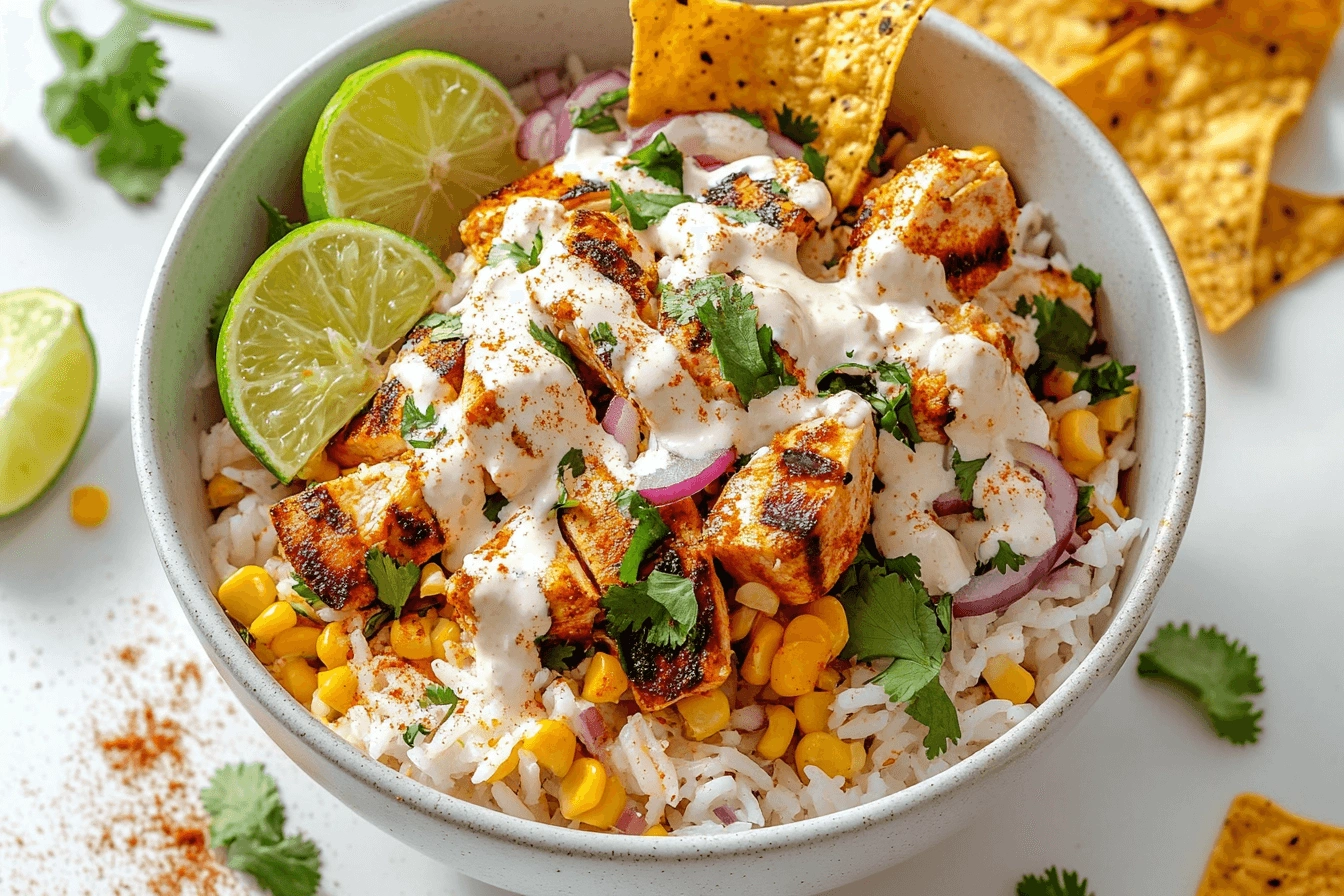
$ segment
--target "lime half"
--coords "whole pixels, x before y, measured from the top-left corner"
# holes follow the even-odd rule
[[[520,177],[529,167],[515,155],[515,139],[522,117],[506,89],[489,73],[455,54],[416,49],[377,63],[349,75],[324,109],[307,152],[303,169],[303,196],[311,221],[327,217],[353,217],[387,226],[420,240],[443,257],[461,246],[457,226],[482,195]]]
[[[92,410],[97,374],[95,350],[78,305],[56,292],[43,289],[27,289],[0,294],[0,518],[16,512],[31,504],[59,477],[80,442]]]
[[[263,253],[237,288],[222,325],[216,360],[220,393],[233,430],[281,482],[289,481],[369,399],[384,377],[383,355],[424,315],[435,298],[448,288],[452,275],[426,246],[385,227],[348,219],[326,219],[296,229]]]

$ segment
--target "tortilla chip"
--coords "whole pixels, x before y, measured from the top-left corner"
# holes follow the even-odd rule
[[[1254,279],[1254,299],[1257,304],[1344,254],[1344,198],[1313,195],[1270,184],[1265,201],[1255,258]]]
[[[1276,73],[1308,75],[1314,79],[1318,76],[1333,46],[1344,10],[1339,0],[1219,0],[1196,14],[1176,18],[1191,28],[1212,30],[1232,34],[1262,50]]]
[[[1057,83],[1089,64],[1115,39],[1114,27],[1129,18],[1131,8],[1126,0],[938,0],[937,7],[965,22],[1006,47],[1046,79]]]
[[[914,29],[934,0],[845,0],[790,7],[756,6],[724,0],[631,0],[630,10],[635,30],[628,115],[634,125],[644,124],[662,116],[739,107],[770,118],[786,105],[797,115],[811,116],[821,128],[814,147],[828,158],[825,180],[840,208],[849,204],[875,145],[890,102],[896,69]]]
[[[1149,5],[1157,9],[1185,13],[1194,13],[1211,5],[1217,0],[1143,0]]]
[[[1262,796],[1242,793],[1233,800],[1196,896],[1321,896],[1344,893],[1344,830],[1292,815]]]
[[[1212,332],[1224,332],[1253,307],[1254,258],[1273,150],[1279,132],[1302,112],[1314,84],[1310,76],[1278,72],[1277,54],[1215,29],[1194,29],[1171,19],[1139,29],[1107,50],[1095,63],[1059,85],[1112,140],[1153,202],[1180,257],[1194,299]]]

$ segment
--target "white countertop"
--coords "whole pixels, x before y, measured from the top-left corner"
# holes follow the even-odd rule
[[[1240,790],[1258,791],[1303,814],[1344,824],[1344,676],[1339,639],[1344,627],[1344,590],[1338,574],[1338,464],[1344,457],[1344,417],[1339,360],[1344,348],[1344,262],[1336,264],[1252,314],[1228,335],[1206,338],[1209,412],[1203,479],[1189,531],[1144,640],[1168,619],[1215,625],[1248,643],[1261,659],[1265,732],[1258,744],[1240,749],[1217,739],[1198,713],[1169,691],[1138,680],[1132,659],[1087,718],[1055,750],[1055,765],[1022,781],[1011,798],[960,836],[896,869],[838,891],[849,896],[884,893],[1011,894],[1019,876],[1056,864],[1081,871],[1099,894],[1192,894],[1228,803]],[[99,808],[73,773],[83,766],[91,731],[115,725],[109,652],[147,635],[157,642],[139,668],[152,671],[157,658],[201,656],[157,564],[135,485],[129,436],[130,376],[135,331],[149,275],[177,209],[215,148],[262,94],[311,55],[392,5],[384,0],[239,0],[168,4],[218,20],[218,34],[156,28],[171,66],[159,114],[189,134],[185,159],[154,204],[133,209],[93,175],[90,155],[50,135],[40,114],[41,85],[55,77],[58,65],[36,18],[38,0],[0,0],[0,123],[14,141],[0,153],[0,291],[37,285],[55,288],[82,303],[97,344],[101,378],[92,426],[66,477],[46,500],[0,529],[0,892],[82,893],[92,874],[66,855],[79,848],[68,828]],[[266,739],[206,664],[199,709],[218,721],[199,742],[206,768],[241,759],[265,761],[280,781],[291,819],[323,847],[325,894],[494,893],[378,832],[309,780]],[[1287,137],[1275,171],[1279,181],[1303,189],[1344,192],[1344,54],[1336,52],[1305,118]],[[83,482],[100,484],[112,495],[112,516],[97,530],[79,530],[68,520],[68,490]],[[82,29],[101,33],[118,11],[112,0],[64,0]]]

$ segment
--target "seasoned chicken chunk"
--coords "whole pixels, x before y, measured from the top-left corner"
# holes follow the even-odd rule
[[[657,269],[653,254],[640,243],[633,230],[626,221],[608,212],[589,209],[580,209],[573,214],[562,239],[574,257],[581,259],[607,279],[621,286],[630,296],[641,316],[648,323],[653,317],[651,305],[657,292]]]
[[[816,222],[806,210],[790,201],[782,186],[771,180],[754,180],[744,172],[723,179],[706,190],[703,197],[704,201],[712,205],[754,213],[760,221],[778,229],[795,234],[801,243],[815,231]],[[779,164],[790,160],[780,160]]]
[[[616,505],[616,498],[623,487],[597,459],[586,458],[586,472],[577,481],[570,497],[578,504],[560,513],[560,524],[565,537],[600,589],[620,583],[619,569],[637,524]]]
[[[608,197],[608,189],[605,183],[585,180],[576,174],[555,174],[553,165],[549,164],[485,196],[466,216],[459,227],[459,232],[465,246],[482,265],[486,263],[491,245],[500,232],[506,210],[517,199],[527,197],[552,199],[560,202],[568,208],[577,208]]]
[[[767,585],[787,604],[803,604],[825,594],[853,560],[870,515],[876,450],[875,430],[867,416],[859,427],[851,427],[837,417],[823,417],[793,427],[777,435],[768,448],[756,454],[726,485],[708,517],[705,534],[716,559],[740,582],[753,581]]]
[[[270,513],[283,557],[293,565],[299,577],[333,609],[366,607],[376,599],[377,591],[364,563],[368,551],[377,546],[397,561],[423,563],[443,549],[446,540],[433,513],[422,497],[422,476],[417,468],[405,462],[394,461],[363,467],[356,472],[310,487],[271,506]]]

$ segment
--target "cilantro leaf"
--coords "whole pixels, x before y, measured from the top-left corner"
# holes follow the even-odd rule
[[[202,804],[211,817],[209,842],[212,847],[226,846],[237,839],[248,837],[274,841],[281,839],[285,815],[276,784],[260,763],[242,763],[219,768],[201,794]]]
[[[217,345],[223,323],[235,292],[234,288],[220,292],[212,301],[211,310],[208,327],[208,337],[212,346]]]
[[[1102,275],[1080,264],[1074,268],[1071,274],[1072,279],[1086,288],[1094,300],[1102,284]]]
[[[486,495],[483,511],[484,516],[491,522],[498,523],[501,511],[505,507],[511,502],[501,493],[495,493]]]
[[[599,603],[606,612],[606,629],[613,634],[629,631],[639,633],[654,647],[676,648],[685,643],[698,619],[699,607],[692,580],[656,570],[646,580],[630,585],[611,585]]]
[[[1082,371],[1082,361],[1093,338],[1093,330],[1081,316],[1061,300],[1054,300],[1037,294],[1029,304],[1025,297],[1020,297],[1014,311],[1020,316],[1035,316],[1038,322],[1036,338],[1040,351],[1039,359],[1026,371],[1026,378],[1034,393],[1040,397],[1043,377],[1056,367],[1075,372]]]
[[[686,291],[686,301],[695,300],[695,313],[711,336],[710,350],[719,361],[721,373],[735,388],[744,407],[749,407],[751,400],[766,395],[783,385],[796,385],[798,381],[784,369],[782,360],[773,347],[773,336],[770,326],[757,326],[758,313],[752,301],[753,295],[742,291],[739,285],[721,273],[694,282]],[[680,320],[686,307],[677,299],[668,315]]]
[[[634,584],[638,577],[639,567],[649,549],[672,533],[654,506],[635,490],[623,489],[616,496],[615,503],[626,515],[637,521],[637,525],[623,557],[619,572],[620,581],[627,584]]]
[[[985,563],[978,564],[977,574],[992,569],[1004,574],[1010,569],[1016,571],[1025,563],[1026,559],[1023,555],[1016,553],[1008,542],[1000,540],[995,556]]]
[[[432,684],[426,687],[423,705],[449,706],[448,715],[452,715],[460,701],[454,690],[449,686],[437,684]]]
[[[1123,395],[1134,385],[1130,377],[1135,372],[1137,367],[1130,365],[1122,365],[1116,361],[1112,360],[1095,367],[1084,367],[1079,373],[1073,388],[1074,393],[1087,390],[1090,394],[1090,404],[1094,404]]]
[[[306,602],[311,606],[320,608],[326,606],[324,601],[308,586],[296,576],[291,580],[291,586],[295,592]]]
[[[659,193],[632,191],[628,193],[614,182],[609,182],[610,200],[610,211],[614,212],[624,209],[632,227],[636,230],[644,230],[652,223],[663,218],[675,206],[694,201],[692,197],[679,193]]]
[[[419,580],[420,566],[413,562],[400,564],[377,546],[366,551],[365,566],[377,589],[377,600],[392,610],[395,618],[400,618],[402,609]]]
[[[683,189],[683,169],[684,157],[681,151],[660,131],[650,142],[640,149],[629,154],[626,161],[621,164],[621,168],[637,167],[653,178],[679,191]]]
[[[1232,641],[1212,627],[1202,628],[1193,636],[1188,622],[1178,627],[1170,623],[1160,629],[1148,647],[1139,657],[1138,672],[1141,677],[1163,680],[1184,688],[1198,698],[1207,712],[1217,734],[1235,744],[1256,743],[1260,732],[1259,721],[1262,715],[1245,696],[1263,692],[1263,685],[1257,671],[1257,658],[1238,642]]]
[[[157,22],[211,32],[216,30],[215,24],[211,21],[203,18],[170,11],[155,7],[133,0],[121,0],[123,6],[136,10]]]
[[[414,747],[416,738],[421,735],[431,733],[426,729],[422,723],[418,722],[413,725],[408,727],[403,731],[402,738],[408,747]]]
[[[1086,879],[1080,879],[1077,873],[1072,871],[1063,871],[1062,878],[1056,867],[1051,867],[1041,876],[1025,875],[1017,885],[1016,896],[1092,896],[1088,889]]]
[[[728,112],[757,128],[764,129],[764,125],[762,116],[738,106],[732,106]]]
[[[432,403],[428,403],[424,409],[417,408],[413,394],[407,393],[404,399],[400,429],[403,439],[414,448],[426,449],[434,447],[443,435],[438,432],[426,432],[437,422],[437,411]],[[416,433],[421,433],[427,437],[416,437]]]
[[[589,330],[589,337],[598,353],[607,355],[607,364],[610,360],[610,354],[617,344],[617,338],[608,322],[603,321],[596,324]]]
[[[257,200],[264,211],[267,219],[267,233],[266,238],[267,246],[272,245],[297,228],[304,226],[302,222],[293,222],[263,197],[258,196]]]
[[[906,706],[906,713],[929,729],[922,742],[926,750],[926,757],[932,759],[946,751],[948,742],[957,743],[962,735],[955,706],[936,675],[911,700]]]
[[[882,157],[885,153],[888,142],[888,140],[880,133],[866,165],[868,173],[873,177],[879,177],[882,172],[881,167]]]
[[[903,363],[879,362],[875,365],[847,362],[824,371],[816,378],[817,389],[820,396],[833,395],[845,390],[854,392],[867,400],[878,416],[878,426],[906,444],[910,448],[922,441],[914,416],[911,394],[912,382],[909,372]],[[901,386],[891,398],[880,394],[871,378],[874,372],[879,381]]]
[[[417,323],[415,327],[425,327],[431,330],[429,341],[439,343],[464,339],[464,334],[460,314],[447,314],[434,312],[427,315]]]
[[[1090,507],[1094,489],[1093,485],[1078,485],[1078,496],[1076,508],[1076,525],[1081,525],[1091,521],[1093,517]]]
[[[954,473],[956,487],[963,500],[968,501],[972,500],[974,484],[980,471],[988,460],[988,456],[977,460],[967,461],[962,460],[958,450],[954,449],[952,468]]]
[[[584,108],[571,110],[571,120],[573,127],[586,129],[596,133],[609,133],[619,129],[619,123],[607,110],[612,106],[628,98],[629,86],[602,93],[594,103]]]
[[[541,327],[534,321],[529,321],[529,331],[535,340],[539,343],[548,351],[562,361],[577,375],[578,371],[577,362],[570,349],[546,328]]]
[[[754,211],[723,206],[720,206],[715,209],[725,217],[737,223],[742,224],[757,223],[761,221],[760,215]]]
[[[826,166],[829,158],[815,149],[811,144],[804,145],[802,159],[815,179],[824,181]]]
[[[290,837],[271,843],[248,839],[236,840],[228,849],[227,863],[230,868],[251,874],[260,886],[277,896],[311,896],[316,892],[320,877],[320,859],[318,847],[311,841],[302,837]]]
[[[555,641],[543,636],[536,641],[543,666],[554,671],[561,672],[567,671],[575,666],[592,653],[592,648],[583,648],[579,645],[567,642]]]
[[[393,610],[389,608],[383,608],[370,615],[365,622],[362,632],[366,640],[371,640],[378,632],[393,616]]]
[[[496,242],[491,248],[487,258],[486,266],[493,266],[513,260],[519,273],[534,269],[539,263],[539,257],[543,244],[542,233],[538,230],[529,249],[516,242]]]
[[[809,115],[798,117],[785,103],[776,114],[778,132],[802,146],[810,143],[818,138],[820,131],[819,124]]]
[[[557,465],[557,479],[560,490],[560,496],[552,509],[553,513],[576,506],[578,502],[570,497],[564,474],[568,472],[572,478],[576,479],[586,473],[586,463],[581,450],[576,447],[568,450]]]

